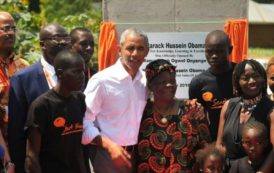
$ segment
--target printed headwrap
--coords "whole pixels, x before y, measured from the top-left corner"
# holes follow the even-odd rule
[[[146,66],[145,71],[146,77],[148,82],[150,82],[162,72],[165,71],[167,71],[171,73],[175,73],[176,66],[172,65],[169,61],[162,59],[159,59],[152,61]]]

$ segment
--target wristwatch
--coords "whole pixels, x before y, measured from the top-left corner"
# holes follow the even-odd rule
[[[9,167],[13,166],[14,168],[15,164],[10,160],[6,162],[5,165],[5,170],[8,170]]]

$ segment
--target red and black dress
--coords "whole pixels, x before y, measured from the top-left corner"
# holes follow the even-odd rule
[[[143,114],[138,140],[137,163],[138,173],[152,172],[163,173],[190,173],[195,160],[194,153],[204,144],[210,142],[210,136],[207,121],[205,120],[195,120],[194,110],[186,112],[183,100],[178,115],[171,115],[165,116],[166,120],[163,121],[163,118],[160,114],[153,110],[153,104],[149,101],[147,104]]]

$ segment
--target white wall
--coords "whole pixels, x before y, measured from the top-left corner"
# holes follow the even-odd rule
[[[112,21],[117,23],[117,27],[118,33],[129,27],[135,27],[143,30],[147,32],[208,32],[217,29],[222,29],[226,20],[230,18],[247,18],[248,6],[248,0],[103,0],[103,19],[106,21]]]

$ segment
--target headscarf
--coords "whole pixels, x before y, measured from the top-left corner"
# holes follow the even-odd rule
[[[145,72],[147,80],[148,83],[153,82],[151,81],[162,73],[162,72],[167,71],[171,73],[175,73],[176,66],[172,65],[169,61],[162,59],[152,60],[149,64],[148,63],[145,69]]]

